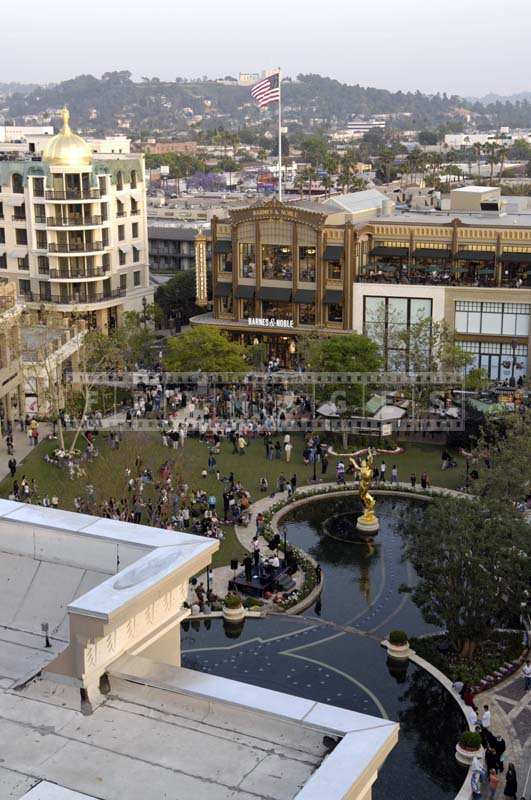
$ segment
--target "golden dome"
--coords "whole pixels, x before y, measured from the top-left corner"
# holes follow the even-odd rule
[[[83,138],[72,132],[69,123],[70,114],[66,107],[62,109],[63,127],[61,131],[52,138],[46,147],[43,156],[44,160],[52,165],[73,167],[71,166],[86,166],[91,164],[92,160],[92,155],[89,146]]]

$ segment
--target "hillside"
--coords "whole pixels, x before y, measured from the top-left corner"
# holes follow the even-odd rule
[[[178,78],[172,82],[145,78],[138,82],[132,80],[130,71],[104,73],[100,79],[86,74],[48,87],[38,87],[29,93],[15,92],[4,101],[3,113],[8,121],[19,122],[27,115],[40,113],[51,118],[62,105],[68,104],[77,128],[96,134],[114,131],[120,126],[132,134],[169,134],[186,130],[192,115],[201,115],[203,128],[223,126],[234,129],[263,122],[271,112],[259,112],[249,94],[249,88],[221,83],[211,80],[188,82]],[[515,104],[498,102],[485,106],[479,101],[465,101],[455,96],[440,95],[428,96],[418,92],[395,92],[346,84],[330,78],[312,74],[298,76],[296,81],[287,80],[282,84],[287,124],[296,122],[306,129],[316,125],[344,125],[352,115],[392,114],[392,126],[400,128],[418,128],[444,126],[458,129],[463,122],[463,109],[471,111],[479,127],[503,124],[531,125],[531,104],[525,101]]]

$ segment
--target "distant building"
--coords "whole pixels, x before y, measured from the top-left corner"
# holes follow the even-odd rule
[[[205,233],[200,226],[187,226],[180,224],[162,224],[158,220],[149,221],[148,231],[150,266],[151,271],[155,273],[172,273],[196,269],[196,253],[198,236],[204,239]],[[210,231],[208,231],[206,250],[206,257],[207,269],[211,268],[211,246]]]

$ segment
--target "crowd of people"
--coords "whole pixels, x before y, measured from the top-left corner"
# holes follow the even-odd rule
[[[488,704],[484,703],[481,711],[477,706],[470,686],[458,678],[453,684],[453,688],[466,705],[469,724],[480,736],[484,754],[483,757],[475,756],[473,760],[470,780],[471,791],[473,800],[478,800],[485,797],[492,799],[496,797],[500,786],[504,785],[503,796],[512,800],[517,800],[517,791],[518,785],[515,767],[512,762],[508,762],[505,771],[506,743],[502,735],[496,735],[492,729],[492,714]],[[528,661],[524,666],[523,675],[526,691],[531,684],[531,666]],[[486,794],[482,793],[485,787]]]

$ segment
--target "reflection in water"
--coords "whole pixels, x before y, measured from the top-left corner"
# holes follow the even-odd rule
[[[461,711],[453,699],[433,677],[412,663],[389,660],[378,642],[393,628],[402,628],[411,636],[431,631],[408,596],[399,594],[399,584],[413,582],[406,563],[402,561],[402,541],[396,527],[410,505],[407,501],[383,500],[379,505],[380,533],[374,546],[339,542],[325,534],[322,523],[336,515],[351,515],[354,520],[361,511],[357,497],[345,497],[314,502],[294,509],[285,521],[288,540],[310,553],[322,565],[324,580],[322,597],[305,613],[306,621],[277,615],[258,620],[249,620],[238,630],[230,630],[218,620],[213,621],[211,630],[192,631],[183,637],[183,665],[197,669],[365,713],[380,715],[384,713],[402,724],[399,742],[386,761],[373,788],[373,800],[453,800],[467,773],[454,759],[455,743],[464,723]],[[360,633],[342,633],[343,624],[358,629]],[[227,637],[240,639],[235,646]]]
[[[463,780],[463,769],[454,759],[447,756],[453,752],[459,733],[467,727],[462,712],[456,713],[458,706],[448,691],[425,671],[418,668],[411,677],[406,690],[400,698],[405,707],[400,711],[398,720],[401,726],[401,735],[415,740],[414,750],[416,764],[430,776],[443,790],[450,791]]]

